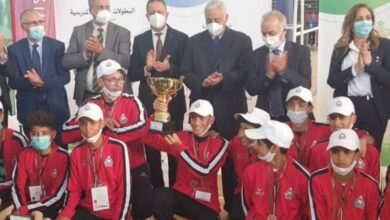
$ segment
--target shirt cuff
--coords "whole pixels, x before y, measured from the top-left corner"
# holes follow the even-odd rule
[[[0,64],[3,65],[8,61],[8,56],[6,52],[3,59],[0,59]]]
[[[360,73],[362,72],[358,72],[355,67],[355,65],[352,65],[352,67],[351,71],[353,76],[355,77]]]

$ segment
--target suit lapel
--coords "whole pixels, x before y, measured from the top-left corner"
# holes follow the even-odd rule
[[[287,66],[290,66],[290,62],[296,60],[293,56],[294,56],[293,52],[292,51],[292,44],[288,41],[286,39],[285,48],[284,46],[284,51],[287,51],[288,53],[288,62]]]
[[[214,65],[213,67],[214,60],[213,55],[213,49],[212,40],[207,30],[205,31],[204,31],[201,38],[201,42],[199,46],[202,48],[200,49],[204,52],[201,53],[204,58],[208,63],[208,67],[210,68],[210,74],[213,70]]]
[[[115,27],[114,26],[112,23],[108,23],[106,32],[105,47],[106,48],[110,50],[112,50],[114,46]]]
[[[51,44],[48,43],[48,39],[45,37],[44,36],[42,43],[42,55],[41,59],[42,65],[42,73],[40,73],[42,77],[46,75],[48,64],[49,60],[55,60],[55,58],[53,59],[49,59],[50,55],[50,50]]]
[[[31,55],[31,52],[29,48],[29,44],[27,38],[25,39],[20,43],[22,43],[21,47],[22,45],[22,52],[23,58],[26,64],[26,68],[29,70],[31,70],[33,66]],[[23,74],[25,74],[24,72]]]

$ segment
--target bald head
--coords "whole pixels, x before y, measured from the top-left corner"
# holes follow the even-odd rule
[[[37,10],[33,9],[26,9],[28,10],[24,10],[20,15],[20,20],[21,24],[29,23],[32,18],[40,18],[37,20],[42,20],[43,22],[43,19],[41,15]]]

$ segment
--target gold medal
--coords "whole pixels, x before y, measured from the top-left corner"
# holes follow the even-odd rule
[[[277,217],[274,215],[269,215],[267,218],[267,220],[277,220]]]

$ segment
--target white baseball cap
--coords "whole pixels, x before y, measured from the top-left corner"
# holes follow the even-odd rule
[[[236,113],[234,116],[235,119],[240,119],[240,117],[242,118],[246,121],[252,124],[263,126],[266,122],[270,120],[270,115],[265,111],[261,109],[255,107],[253,110],[247,113]]]
[[[191,104],[189,111],[189,113],[195,113],[202,116],[214,116],[213,109],[213,107],[209,101],[201,99],[199,99],[197,100]]]
[[[96,75],[98,79],[106,75],[110,75],[115,72],[118,71],[124,74],[127,74],[127,70],[121,67],[121,65],[117,62],[111,59],[109,59],[104,61],[99,64],[96,70]]]
[[[94,121],[99,121],[97,120],[103,119],[103,114],[102,109],[97,105],[92,103],[88,103],[80,107],[80,108],[77,115],[77,120],[78,120],[83,117],[86,117]]]
[[[352,129],[341,129],[332,133],[330,137],[329,142],[327,149],[328,150],[334,147],[342,147],[352,151],[359,150],[360,150],[360,141],[358,136],[354,130]]]
[[[290,100],[291,98],[296,97],[300,98],[301,99],[306,102],[313,102],[313,98],[312,94],[310,90],[301,86],[298,86],[298,87],[291,89],[288,93],[286,100],[286,102]]]
[[[355,113],[355,110],[354,105],[350,99],[347,97],[341,96],[332,99],[329,105],[328,114],[329,115],[334,113],[338,113],[343,115],[345,116],[349,116]]]
[[[266,123],[266,124],[259,128],[253,129],[247,129],[245,130],[245,134],[249,139],[256,140],[267,139],[277,146],[288,149],[290,146],[294,136],[292,131],[291,129],[287,124],[272,120],[271,120]]]

